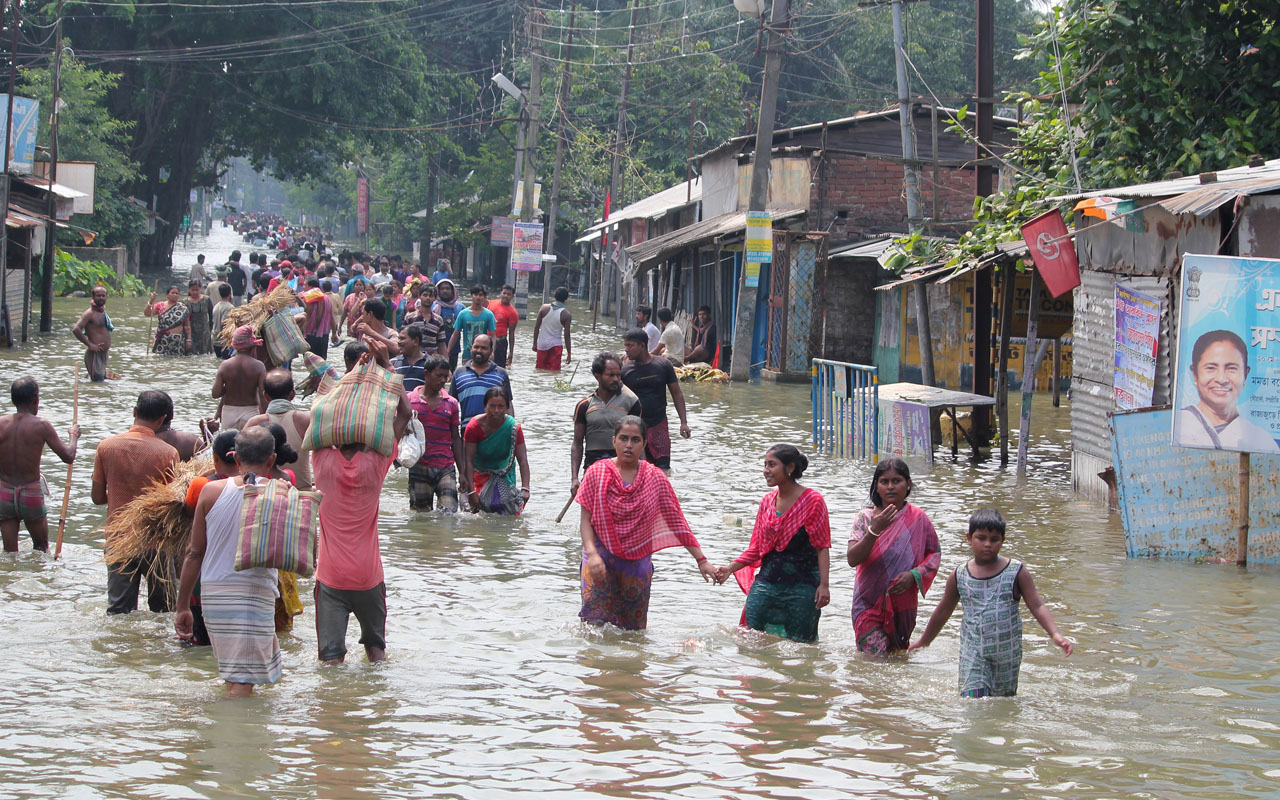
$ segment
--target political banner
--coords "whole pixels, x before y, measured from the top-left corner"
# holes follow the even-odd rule
[[[745,252],[744,257],[747,262],[762,263],[772,263],[773,238],[771,214],[766,211],[747,211],[746,215]]]
[[[1028,247],[1037,271],[1053,298],[1057,298],[1081,284],[1078,262],[1073,241],[1070,237],[1061,213],[1058,209],[1053,209],[1040,215],[1021,226],[1024,241]]]
[[[491,232],[490,239],[491,246],[495,246],[510,247],[512,243],[512,236],[513,226],[516,221],[515,218],[509,217],[494,216],[491,220]]]
[[[932,460],[931,426],[928,406],[912,402],[881,399],[879,403],[877,422],[879,430],[879,456],[884,457],[894,456],[906,459]]]
[[[1160,300],[1123,286],[1115,285],[1114,395],[1117,408],[1126,410],[1151,407],[1154,390],[1157,353],[1159,339],[1161,304]]]
[[[9,141],[9,170],[15,173],[29,174],[33,172],[35,151],[39,121],[39,101],[14,95],[13,99],[13,117]],[[0,93],[0,130],[8,124],[9,95]]]
[[[540,223],[528,223],[518,222],[513,225],[510,265],[513,270],[529,272],[540,271],[542,267],[543,243],[543,232],[544,226]]]
[[[1280,453],[1280,309],[1280,260],[1187,254],[1182,261],[1181,308],[1174,379],[1174,407],[1171,442],[1176,446],[1260,453]]]
[[[357,178],[357,234],[364,235],[370,233],[370,190],[368,178],[361,176]]]

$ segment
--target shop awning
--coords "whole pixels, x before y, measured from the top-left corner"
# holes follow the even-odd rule
[[[599,221],[583,231],[582,236],[575,240],[577,244],[597,240],[601,230],[625,220],[634,219],[656,220],[675,210],[696,204],[700,201],[702,196],[701,177],[697,177],[690,181],[686,181],[651,195],[611,213],[608,221]]]
[[[50,191],[55,195],[64,199],[73,199],[87,197],[89,194],[61,184],[53,183],[48,179],[31,175],[24,175],[20,176],[14,175],[14,179],[33,187],[46,191]]]
[[[641,266],[664,258],[688,247],[711,241],[730,235],[744,233],[746,226],[746,212],[731,212],[711,219],[702,221],[627,248],[626,253],[632,261]],[[776,222],[802,216],[806,213],[806,208],[772,210],[772,221]]]

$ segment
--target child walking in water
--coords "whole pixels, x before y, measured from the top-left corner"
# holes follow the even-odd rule
[[[961,627],[959,674],[959,691],[964,697],[1012,696],[1016,694],[1022,651],[1022,624],[1017,603],[1022,599],[1036,620],[1067,657],[1071,655],[1074,645],[1058,631],[1051,612],[1038,595],[1030,570],[1021,563],[999,555],[1005,538],[1006,524],[1001,514],[993,509],[979,509],[971,515],[967,539],[974,557],[952,573],[922,636],[907,649],[911,651],[928,647],[953,613],[958,601],[964,609]]]

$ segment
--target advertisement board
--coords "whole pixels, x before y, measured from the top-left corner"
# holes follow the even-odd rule
[[[1280,309],[1280,260],[1187,254],[1183,260],[1180,312],[1174,380],[1172,442],[1175,446],[1273,454],[1280,453]]]
[[[13,100],[13,123],[10,139],[9,167],[12,172],[24,174],[32,174],[34,167],[34,159],[39,120],[39,101],[14,95]],[[7,125],[9,94],[0,94],[0,131]]]
[[[357,178],[357,234],[364,235],[370,233],[370,190],[368,178],[362,176]]]
[[[1115,290],[1114,396],[1117,408],[1126,410],[1150,407],[1154,393],[1157,350],[1159,341],[1161,303],[1158,299],[1117,284]]]
[[[514,271],[534,272],[541,270],[543,250],[543,230],[544,226],[540,223],[530,223],[518,222],[513,224],[510,266]]]

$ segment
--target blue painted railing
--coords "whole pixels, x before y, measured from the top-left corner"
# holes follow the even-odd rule
[[[839,458],[858,459],[876,463],[878,456],[878,371],[876,367],[813,358],[811,370],[812,439],[814,448]]]

